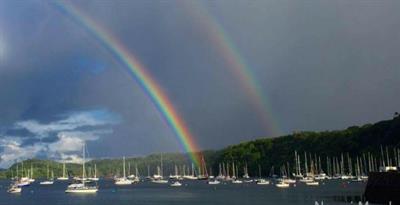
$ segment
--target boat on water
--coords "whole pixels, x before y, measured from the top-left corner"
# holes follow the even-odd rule
[[[356,177],[356,178],[351,180],[351,182],[363,182],[367,180],[365,180],[360,177]]]
[[[74,184],[74,186],[68,186],[67,191],[66,189],[65,193],[96,193],[98,190],[97,186],[88,186],[87,184],[83,183],[81,184]]]
[[[64,181],[69,180],[69,179],[66,175],[66,166],[64,162],[63,165],[63,175],[62,176],[57,178],[57,180]]]
[[[52,185],[54,183],[53,178],[54,174],[52,171],[52,176],[53,177],[49,178],[49,165],[47,165],[47,180],[40,182],[40,185]]]
[[[199,169],[199,173],[197,177],[198,180],[208,180],[209,178],[209,176],[207,170],[206,163],[204,159],[204,156],[201,156],[201,161]]]
[[[193,175],[184,175],[183,178],[189,180],[198,180],[196,179],[198,178]]]
[[[97,184],[96,186],[91,186],[85,183],[85,178],[86,180],[85,173],[85,143],[83,146],[83,154],[82,173],[82,179],[81,183],[77,183],[69,185],[66,190],[65,193],[80,193],[84,194],[91,193],[96,193],[98,190]]]
[[[179,187],[183,185],[180,183],[180,182],[176,181],[169,186],[174,187]]]
[[[305,183],[312,182],[315,180],[311,177],[303,177],[305,178],[302,178],[298,181]]]
[[[164,178],[159,174],[154,174],[152,178],[154,180],[158,180]],[[159,167],[156,168],[159,169]]]
[[[233,181],[232,179],[232,184],[242,184],[243,182],[243,181],[238,179],[234,179]]]
[[[167,184],[168,182],[168,180],[160,179],[153,179],[152,181],[153,183],[162,184]]]
[[[290,184],[286,183],[284,183],[283,181],[278,183],[277,182],[276,187],[281,188],[289,188],[290,186]]]
[[[182,177],[178,174],[178,168],[176,164],[174,167],[174,175],[171,174],[169,177],[170,179],[174,180],[178,180]]]
[[[190,180],[197,180],[197,178],[194,173],[194,165],[192,162],[191,169],[191,174],[189,175],[190,174],[186,175],[185,172],[182,177],[183,179]]]
[[[31,167],[29,176],[28,181],[31,183],[35,182],[35,179],[33,177],[33,167],[31,163]]]
[[[327,175],[324,173],[323,172],[319,173],[319,174],[315,176],[315,180],[323,180],[327,179]]]
[[[115,185],[129,185],[133,183],[131,180],[126,177],[125,166],[125,157],[123,157],[123,177],[116,178],[115,181]]]
[[[243,177],[242,175],[243,179],[250,179],[249,172],[248,174],[247,161],[244,167],[244,171],[243,169],[244,172]]]
[[[259,179],[256,184],[259,185],[269,185],[270,183],[270,181],[263,179]]]
[[[18,186],[15,182],[14,184],[11,184],[7,191],[9,193],[21,193],[22,191],[22,187]]]
[[[212,180],[214,181],[208,181],[207,183],[210,185],[216,185],[220,184],[220,181],[216,180]]]
[[[16,182],[18,187],[20,187],[29,186],[30,184],[29,180],[21,178],[20,180]]]
[[[55,182],[51,180],[48,180],[40,182],[40,185],[51,185]]]
[[[157,174],[154,174],[151,182],[159,184],[167,184],[168,182],[168,180],[164,180],[163,173],[163,159],[161,154],[160,165],[161,166],[157,166]]]
[[[319,184],[319,182],[317,181],[312,181],[310,182],[306,182],[306,185],[309,186],[318,186]]]
[[[132,183],[133,182],[129,179],[125,178],[119,178],[115,180],[115,185],[131,185]]]
[[[97,167],[95,163],[94,166],[94,175],[88,179],[91,181],[99,181],[99,177],[97,175]]]

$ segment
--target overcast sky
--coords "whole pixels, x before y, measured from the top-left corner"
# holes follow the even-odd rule
[[[318,0],[202,1],[197,4],[187,4],[182,1],[72,1],[73,5],[94,21],[103,27],[127,47],[129,52],[134,53],[167,94],[192,132],[201,149],[215,149],[247,140],[286,134],[301,130],[333,130],[391,118],[400,103],[400,2],[393,0],[376,1],[372,0]],[[138,84],[127,72],[125,67],[89,32],[50,1],[6,1],[0,1],[0,137],[1,167],[7,166],[15,160],[32,156],[75,161],[83,141],[87,141],[91,157],[111,157],[143,155],[158,152],[182,151],[175,134]],[[266,115],[279,129],[277,133],[267,129],[241,81],[233,72],[214,40],[210,25],[218,25],[244,62],[260,88],[260,93],[267,102]]]

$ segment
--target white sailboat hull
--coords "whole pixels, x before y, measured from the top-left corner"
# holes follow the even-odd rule
[[[44,181],[39,183],[41,184],[39,185],[51,185],[55,182],[53,181]]]
[[[319,184],[319,182],[315,181],[311,182],[306,182],[306,185],[311,186],[318,186]]]
[[[121,179],[116,181],[115,180],[115,185],[128,185],[132,184],[132,181],[127,179]]]
[[[169,183],[167,182],[169,181],[160,179],[159,180],[155,180],[151,181],[154,183],[163,184]]]
[[[232,184],[242,184],[244,182],[240,180],[234,180],[233,179]]]
[[[187,176],[183,176],[184,179],[193,180],[197,180],[197,177],[189,175],[185,175]]]
[[[264,179],[260,179],[259,182],[258,180],[256,184],[259,185],[269,185],[270,183],[270,181]]]
[[[16,185],[20,187],[31,185],[30,184],[30,182],[28,181],[22,181],[24,182],[20,182]]]
[[[84,187],[84,188],[68,189],[64,192],[67,193],[95,193],[99,190],[96,188],[90,188]]]
[[[291,186],[289,184],[283,183],[280,183],[276,184],[276,187],[281,188],[288,188]]]

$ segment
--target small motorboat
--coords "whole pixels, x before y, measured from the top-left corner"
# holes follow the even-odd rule
[[[258,180],[256,184],[259,185],[269,185],[270,183],[270,181],[263,179],[259,179],[261,180]]]
[[[173,183],[169,186],[174,187],[179,187],[183,185],[179,182],[177,181]]]
[[[289,188],[290,186],[288,183],[280,182],[276,184],[276,187],[281,188]]]
[[[243,182],[243,181],[236,179],[234,180],[232,180],[232,184],[242,184]]]
[[[51,185],[55,182],[51,180],[46,180],[48,181],[44,181],[40,182],[40,185]]]
[[[152,180],[153,183],[162,184],[167,184],[168,182],[168,180],[160,179],[156,179]]]
[[[12,184],[7,191],[9,193],[21,193],[22,191],[22,187],[19,186],[15,184]]]
[[[220,181],[216,180],[212,180],[214,181],[208,181],[207,183],[210,185],[216,185],[220,184]]]

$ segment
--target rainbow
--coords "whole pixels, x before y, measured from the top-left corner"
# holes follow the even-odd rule
[[[199,148],[195,140],[188,127],[180,116],[179,114],[166,94],[146,69],[132,53],[125,47],[107,30],[87,16],[71,3],[69,3],[62,1],[56,1],[57,8],[61,10],[62,13],[70,17],[76,23],[81,26],[94,37],[118,60],[127,67],[129,73],[142,88],[175,133],[183,148],[188,154],[193,163],[198,167],[200,164]]]
[[[223,28],[199,1],[180,1],[187,12],[190,15],[194,18],[211,41],[213,41],[209,44],[215,46],[218,52],[237,79],[240,80],[241,85],[251,101],[259,116],[265,129],[266,133],[272,136],[278,136],[282,134],[278,125],[271,116],[273,116],[270,107],[269,101],[264,97],[263,92],[250,67],[245,61],[236,47]]]

